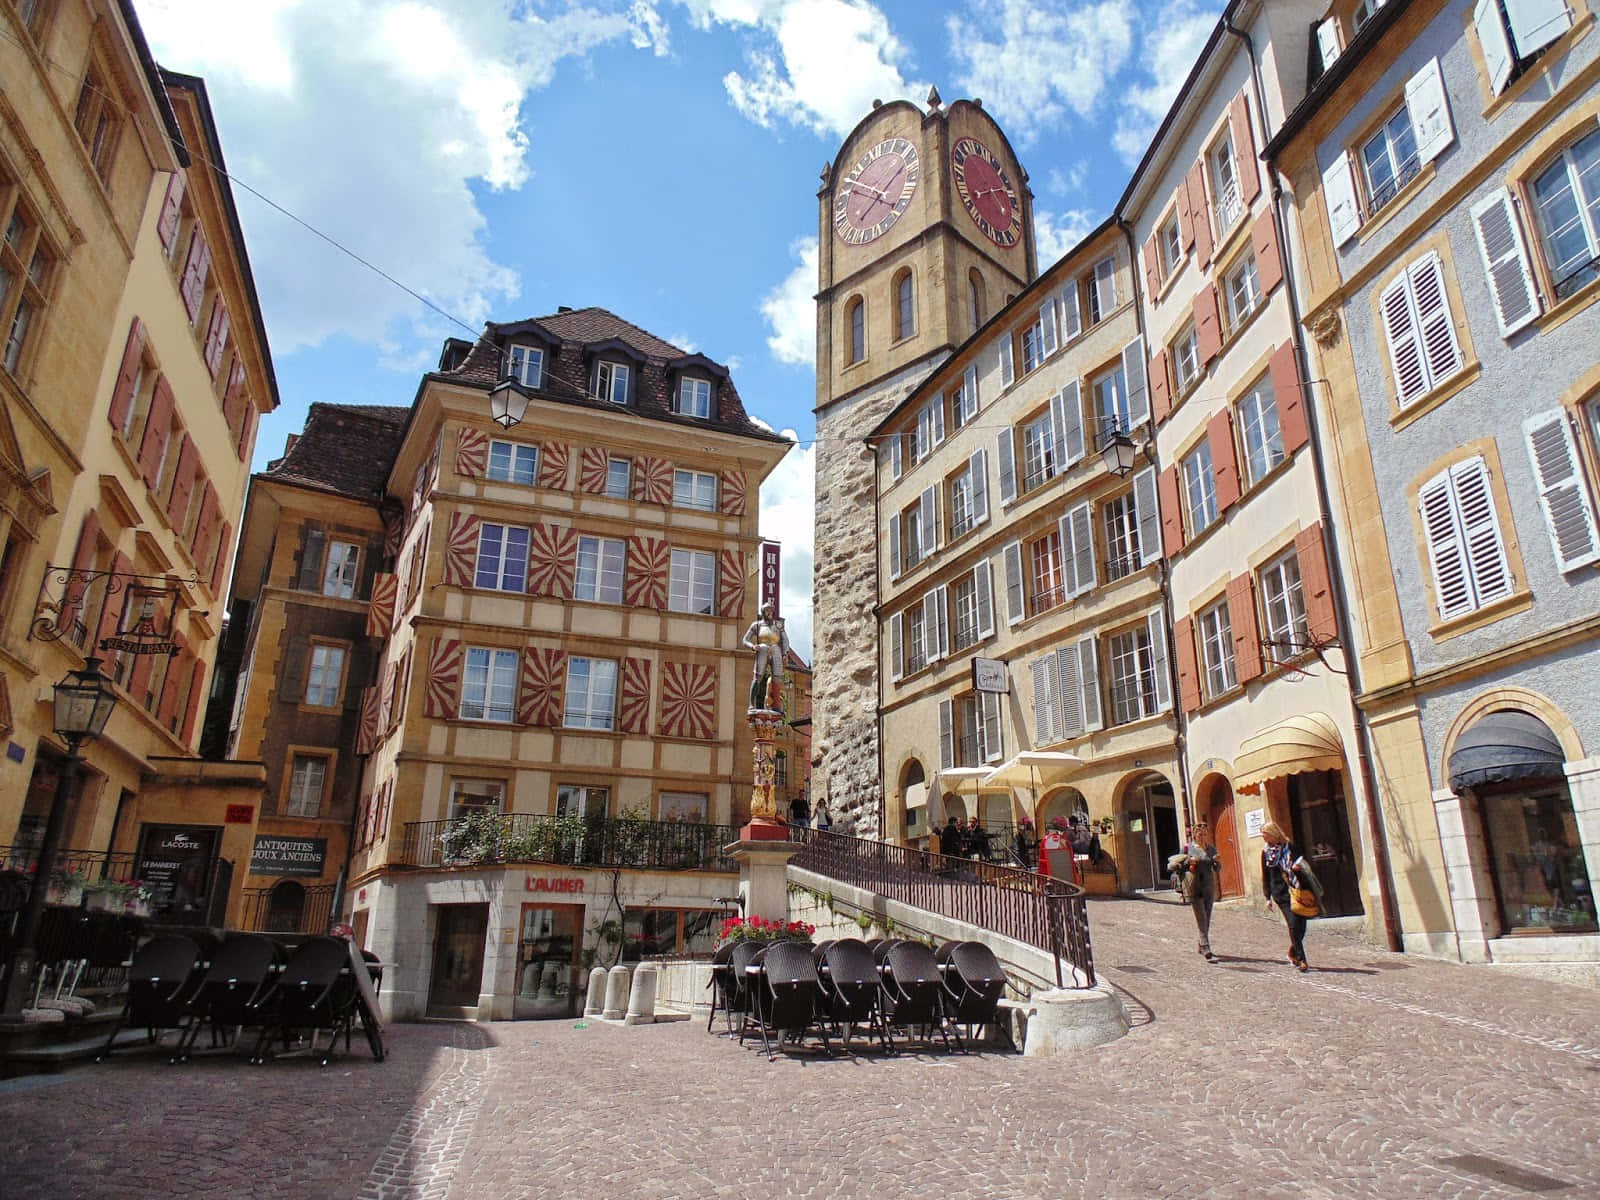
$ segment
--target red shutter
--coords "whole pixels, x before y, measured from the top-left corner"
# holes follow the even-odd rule
[[[166,513],[173,528],[181,533],[186,525],[190,503],[196,479],[198,453],[194,440],[184,433],[180,445],[171,488],[166,506]]]
[[[223,594],[222,588],[227,578],[227,569],[229,565],[232,551],[231,536],[232,530],[230,522],[223,521],[217,541],[217,548],[211,575],[211,589],[213,596],[221,598]]]
[[[1215,498],[1219,513],[1224,512],[1239,500],[1241,489],[1235,448],[1231,411],[1224,409],[1213,415],[1207,425],[1207,434],[1210,445],[1215,483]]]
[[[670,548],[667,540],[634,534],[628,538],[624,586],[624,600],[628,605],[665,610],[668,602],[668,577],[670,569]]]
[[[136,399],[135,390],[143,360],[143,352],[146,340],[145,328],[139,318],[134,317],[131,324],[125,349],[108,414],[109,423],[120,432]]]
[[[355,751],[359,755],[370,755],[379,743],[380,730],[378,706],[378,690],[374,685],[363,689],[361,698],[360,715]]]
[[[733,470],[725,470],[721,473],[719,503],[720,510],[727,515],[744,516],[747,510],[747,480],[744,472]]]
[[[390,779],[386,783],[383,789],[379,807],[377,837],[386,838],[389,832],[392,803],[395,788],[396,780]]]
[[[155,661],[155,655],[136,655],[127,688],[129,694],[137,704],[148,711],[151,707],[149,694],[149,687]]]
[[[86,575],[94,570],[100,524],[98,510],[91,510],[85,515],[81,528],[57,621],[58,628],[70,636],[83,611],[89,583]]]
[[[178,233],[181,220],[182,200],[185,188],[185,177],[180,173],[174,173],[169,179],[158,222],[158,233],[162,247],[170,254],[172,245]]]
[[[1175,194],[1175,200],[1182,246],[1186,251],[1195,244],[1194,224],[1186,179],[1180,182]]]
[[[180,291],[191,326],[197,320],[205,292],[211,258],[211,252],[198,221],[194,227],[180,283]]]
[[[1251,235],[1257,266],[1258,280],[1262,294],[1270,293],[1283,279],[1283,268],[1273,213],[1270,207],[1263,211],[1254,223]]]
[[[596,446],[586,446],[581,450],[578,477],[578,489],[589,494],[601,494],[605,493],[608,476],[609,456],[607,448]]]
[[[557,648],[529,647],[523,650],[517,704],[517,720],[520,724],[559,728],[563,720],[566,661],[566,654]]]
[[[1204,267],[1210,260],[1214,246],[1209,205],[1206,195],[1204,161],[1200,160],[1195,163],[1187,177],[1185,185],[1188,191],[1193,222],[1197,260]]]
[[[176,713],[180,688],[185,684],[185,671],[192,657],[181,635],[176,638],[179,646],[177,654],[169,659],[156,714],[158,722],[170,731]]]
[[[649,713],[651,674],[651,660],[626,656],[621,663],[619,728],[621,732],[645,734],[649,732]]]
[[[1245,91],[1241,90],[1230,105],[1230,126],[1236,161],[1236,171],[1240,181],[1241,197],[1246,206],[1250,205],[1260,192],[1259,163],[1256,153],[1249,113],[1248,103]]]
[[[743,610],[746,573],[744,552],[732,549],[722,549],[719,554],[718,615],[727,618],[738,618]]]
[[[215,379],[221,366],[230,328],[230,318],[220,294],[213,306],[204,346],[204,359],[213,379]]]
[[[215,540],[221,517],[215,489],[209,480],[203,480],[198,517],[190,555],[199,571],[205,571],[213,565],[216,551]]]
[[[366,636],[380,639],[388,637],[394,626],[399,580],[397,574],[381,573],[373,577],[368,611],[365,628]]]
[[[435,637],[430,649],[427,682],[424,700],[424,715],[441,719],[455,719],[459,710],[459,694],[466,647],[460,639],[440,635]]]
[[[540,445],[538,459],[537,486],[553,489],[565,489],[570,455],[570,449],[567,444],[558,442],[545,442]]]
[[[1181,499],[1176,466],[1169,466],[1158,474],[1158,492],[1162,534],[1162,552],[1165,557],[1172,558],[1183,548],[1184,542]]]
[[[1305,390],[1299,379],[1297,356],[1292,341],[1286,341],[1274,350],[1269,363],[1269,375],[1278,412],[1281,435],[1285,454],[1292,455],[1309,440]]]
[[[1179,692],[1182,709],[1187,714],[1194,712],[1200,706],[1201,698],[1197,655],[1194,639],[1194,621],[1185,615],[1174,623],[1174,637],[1177,663]]]
[[[172,389],[164,375],[158,375],[154,386],[151,405],[138,455],[138,465],[147,486],[153,489],[158,485],[163,452],[170,437],[174,400]]]
[[[578,536],[572,527],[535,521],[531,526],[526,589],[529,594],[571,599],[575,586],[577,541]]]
[[[458,444],[455,462],[455,469],[458,476],[465,478],[483,478],[486,473],[489,445],[489,437],[481,431],[470,428],[462,428],[458,434]]]
[[[1170,372],[1170,356],[1164,347],[1157,350],[1150,360],[1149,373],[1152,413],[1157,425],[1172,412],[1172,382]]]
[[[672,501],[673,471],[670,463],[663,459],[644,455],[636,460],[634,478],[634,500],[643,502],[670,506]]]
[[[1320,523],[1297,533],[1295,541],[1310,639],[1318,646],[1327,645],[1337,639],[1337,622],[1323,531]]]
[[[660,730],[663,735],[708,740],[715,735],[715,667],[710,664],[668,662],[663,664]]]
[[[1250,574],[1242,574],[1229,581],[1226,591],[1232,635],[1237,682],[1242,685],[1260,676],[1263,672],[1262,651],[1257,629],[1253,582]]]
[[[473,585],[478,548],[481,519],[470,513],[457,511],[450,514],[444,562],[443,581],[447,586],[468,587]]]
[[[393,696],[393,687],[397,666],[392,663],[385,670],[378,685],[374,685],[377,697],[377,726],[380,731],[385,731],[392,727],[392,718],[391,707]]]
[[[389,729],[393,729],[404,720],[406,703],[409,691],[409,682],[413,648],[408,648],[399,665],[395,679],[395,690],[389,718]]]
[[[108,677],[114,677],[118,651],[106,651],[99,648],[102,641],[115,635],[120,629],[123,606],[127,593],[125,589],[127,581],[123,581],[124,587],[113,595],[108,596],[103,603],[99,626],[89,653],[98,655],[102,662],[101,673]],[[114,555],[111,569],[118,574],[127,574],[133,572],[132,560],[119,551]]]
[[[1152,233],[1142,246],[1142,254],[1148,298],[1153,300],[1160,289],[1160,274],[1156,234]]]
[[[189,687],[189,692],[182,725],[181,738],[186,746],[191,745],[196,725],[203,711],[205,698],[206,668],[204,660],[197,656],[191,656],[191,673]]]
[[[236,450],[240,462],[247,461],[252,450],[253,435],[259,414],[253,402],[249,400],[247,396],[244,408],[243,421],[239,434]]]
[[[1222,341],[1218,303],[1218,295],[1215,287],[1209,284],[1194,297],[1192,307],[1195,323],[1199,358],[1202,367],[1208,366],[1220,352]]]

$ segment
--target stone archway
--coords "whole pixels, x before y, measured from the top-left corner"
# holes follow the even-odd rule
[[[930,794],[925,769],[919,760],[913,759],[903,768],[900,788],[901,810],[904,817],[906,838],[913,839],[925,836],[929,829],[930,823],[937,815],[929,812]]]
[[[1121,786],[1116,806],[1117,812],[1114,853],[1122,867],[1123,886],[1131,890],[1157,889],[1164,885],[1166,860],[1181,847],[1181,832],[1174,788],[1170,780],[1157,771],[1142,771],[1131,776]]]
[[[1220,862],[1220,894],[1222,898],[1243,896],[1245,889],[1240,835],[1235,797],[1230,781],[1222,774],[1212,774],[1203,778],[1196,787],[1195,811],[1207,821],[1213,832]]]
[[[266,927],[268,932],[299,932],[305,906],[306,890],[304,886],[292,880],[284,880],[273,886],[269,894]]]
[[[1052,792],[1044,799],[1035,815],[1036,827],[1041,830],[1047,829],[1051,820],[1057,816],[1065,818],[1070,817],[1073,812],[1080,811],[1087,815],[1088,809],[1087,800],[1076,787],[1064,786]]]

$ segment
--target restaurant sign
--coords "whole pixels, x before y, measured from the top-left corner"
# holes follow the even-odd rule
[[[258,835],[255,840],[250,865],[251,873],[263,875],[320,877],[324,872],[327,838],[298,838]]]

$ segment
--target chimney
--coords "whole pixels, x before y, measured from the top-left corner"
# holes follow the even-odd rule
[[[287,457],[293,450],[299,439],[300,435],[295,433],[291,433],[287,436],[285,449],[283,457]]]
[[[571,306],[561,305],[558,308],[558,314],[563,314],[572,312],[573,310]]]

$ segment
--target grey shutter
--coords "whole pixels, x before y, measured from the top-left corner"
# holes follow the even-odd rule
[[[1061,393],[1062,425],[1062,440],[1057,446],[1064,468],[1072,466],[1083,458],[1085,451],[1085,436],[1079,380],[1073,379],[1066,384]]]
[[[891,579],[898,578],[901,573],[900,520],[900,514],[893,514],[889,519],[888,525],[889,535],[889,568]]]
[[[1565,573],[1600,559],[1600,536],[1597,531],[1593,504],[1584,480],[1575,442],[1565,408],[1558,407],[1524,420],[1523,431],[1539,490],[1540,500],[1558,567]]]
[[[1521,58],[1526,58],[1558,39],[1574,22],[1565,0],[1504,0],[1504,8],[1516,53]]]
[[[1352,159],[1348,151],[1344,151],[1322,172],[1324,200],[1328,211],[1332,236],[1335,246],[1339,247],[1355,235],[1361,225],[1361,213],[1355,182]]]
[[[942,444],[946,435],[944,405],[944,397],[941,392],[930,401],[933,441],[933,446],[936,447]]]
[[[1058,741],[1080,735],[1084,730],[1079,660],[1076,646],[1070,645],[1055,652],[1056,680],[1055,689],[1057,712],[1054,730]]]
[[[1079,591],[1077,573],[1078,558],[1073,551],[1073,533],[1072,514],[1070,511],[1058,519],[1058,534],[1061,553],[1061,566],[1064,597],[1074,597]]]
[[[1405,103],[1412,123],[1419,160],[1425,164],[1432,161],[1454,141],[1453,128],[1438,59],[1434,57],[1406,82],[1404,91]]]
[[[936,622],[934,627],[936,631],[934,646],[937,659],[942,659],[949,654],[949,625],[948,590],[946,586],[942,585],[934,589]]]
[[[937,485],[931,485],[922,491],[919,506],[920,542],[920,559],[925,559],[931,556],[938,544],[938,515],[939,501]]]
[[[1160,517],[1158,499],[1156,472],[1154,468],[1147,468],[1135,475],[1133,492],[1138,531],[1140,563],[1142,567],[1158,560],[1162,554]]]
[[[1096,264],[1094,275],[1094,283],[1099,304],[1100,319],[1105,320],[1116,307],[1115,258],[1107,258]]]
[[[903,615],[895,612],[890,619],[890,669],[891,679],[897,681],[902,678],[904,671]]]
[[[1167,712],[1171,707],[1172,695],[1168,661],[1165,625],[1161,610],[1149,613],[1146,620],[1157,701],[1158,712]]]
[[[964,422],[972,419],[977,414],[979,407],[978,376],[975,365],[968,365],[964,373],[963,394]]]
[[[1025,613],[1023,595],[1023,575],[1021,545],[1019,541],[1014,541],[1004,546],[1003,555],[1006,583],[1007,619],[1009,625],[1016,626],[1024,617]]]
[[[281,703],[301,704],[305,698],[306,672],[310,648],[309,640],[304,637],[296,637],[289,640],[279,664],[276,700]]]
[[[1071,553],[1076,562],[1072,572],[1075,579],[1074,594],[1080,594],[1094,587],[1097,581],[1094,547],[1092,509],[1090,503],[1084,502],[1068,513],[1067,522],[1071,528]]]
[[[969,458],[969,477],[971,484],[972,506],[972,518],[974,527],[987,522],[988,516],[986,453],[984,449],[978,448]]]
[[[1004,756],[1003,731],[1001,721],[1001,698],[998,693],[986,693],[980,695],[981,720],[980,733],[983,743],[983,754],[985,763],[996,763],[1002,760]]]
[[[893,481],[898,481],[903,473],[903,454],[902,441],[903,435],[897,433],[889,435],[891,475]]]
[[[994,634],[994,618],[992,564],[986,559],[974,566],[973,572],[974,588],[977,613],[978,636],[983,640]]]
[[[948,770],[954,768],[953,725],[953,702],[947,699],[940,701],[938,711],[939,715],[940,763],[941,770]]]
[[[1000,497],[1002,504],[1009,503],[1015,499],[1017,493],[1014,460],[1014,436],[1011,427],[1005,427],[997,435],[997,443],[1000,485]]]
[[[299,573],[296,585],[298,590],[320,592],[322,584],[322,568],[325,550],[326,535],[322,529],[309,527],[304,530],[302,542]]]
[[[1030,668],[1033,685],[1033,702],[1035,725],[1035,747],[1042,747],[1057,740],[1054,727],[1055,706],[1054,701],[1054,691],[1055,675],[1053,654],[1047,654],[1032,663]]]
[[[1002,383],[1002,388],[1011,386],[1015,376],[1013,342],[1011,334],[1007,332],[1002,335],[999,345],[999,355]]]
[[[1046,304],[1039,312],[1039,320],[1042,332],[1042,355],[1047,357],[1055,352],[1058,346],[1058,334],[1055,307],[1053,301]]]
[[[941,597],[941,589],[935,588],[924,595],[921,602],[923,613],[923,661],[925,665],[932,665],[940,656],[938,649],[939,604]]]
[[[1478,244],[1487,275],[1502,337],[1509,337],[1540,315],[1541,305],[1510,193],[1502,187],[1471,207],[1471,214]]]
[[[1102,722],[1097,663],[1096,640],[1092,636],[1078,640],[1077,648],[1082,696],[1082,708],[1085,732],[1101,729]]]
[[[1146,371],[1145,346],[1143,336],[1138,336],[1124,348],[1122,356],[1123,369],[1128,392],[1129,418],[1132,425],[1136,426],[1146,423],[1150,414]]]
[[[1057,302],[1060,314],[1060,339],[1063,344],[1078,336],[1081,331],[1080,305],[1077,285],[1074,280],[1057,293]]]
[[[1340,51],[1337,19],[1329,18],[1319,23],[1316,30],[1321,66],[1325,72],[1338,58]]]
[[[1473,21],[1490,78],[1492,94],[1498,95],[1506,87],[1515,61],[1505,28],[1502,23],[1497,0],[1477,0],[1473,13]]]

